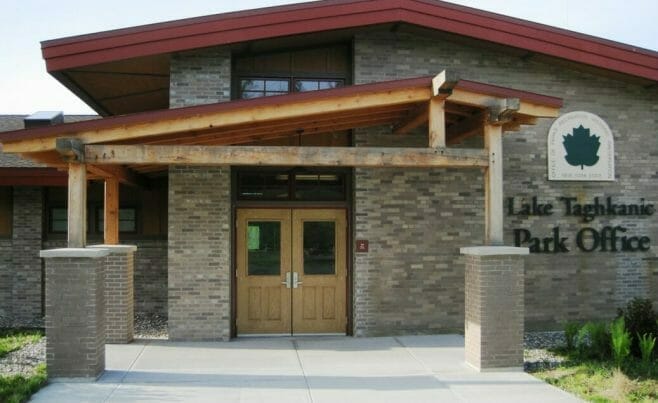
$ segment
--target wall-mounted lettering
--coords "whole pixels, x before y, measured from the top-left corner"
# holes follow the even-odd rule
[[[528,247],[531,253],[567,253],[574,249],[584,252],[645,252],[650,250],[651,241],[648,236],[630,233],[628,227],[618,226],[605,226],[601,228],[587,227],[580,229],[575,236],[575,242],[570,241],[570,237],[562,235],[559,227],[554,227],[549,234],[538,235],[525,228],[518,228],[513,230],[515,247]],[[641,197],[637,203],[618,203],[611,197],[600,198],[595,196],[591,202],[579,202],[577,197],[558,197],[557,210],[552,203],[540,200],[536,195],[528,199],[507,198],[507,216],[551,216],[557,211],[561,211],[564,216],[581,218],[583,222],[590,223],[598,217],[617,217],[636,218],[653,216],[655,212],[655,205],[647,202]]]

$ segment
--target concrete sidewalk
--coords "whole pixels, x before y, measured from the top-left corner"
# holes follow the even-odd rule
[[[330,402],[573,402],[579,399],[521,372],[499,372],[479,373],[464,364],[464,339],[460,335],[369,338],[333,337],[238,339],[228,343],[179,343],[159,341],[107,346],[106,372],[97,383],[52,383],[33,396],[32,402]]]

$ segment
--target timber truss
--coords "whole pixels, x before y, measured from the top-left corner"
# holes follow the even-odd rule
[[[149,174],[167,169],[170,165],[238,166],[242,165],[281,166],[406,167],[436,168],[441,167],[485,169],[486,237],[490,244],[502,243],[503,198],[502,193],[502,136],[504,132],[519,130],[522,125],[535,125],[538,118],[557,118],[562,101],[557,98],[449,77],[445,71],[436,76],[350,86],[342,88],[127,115],[0,134],[4,152],[17,154],[40,163],[69,171],[69,247],[85,247],[86,181],[90,179],[106,180],[105,209],[105,241],[109,244],[118,243],[118,183],[147,187]],[[411,148],[379,147],[300,147],[255,145],[260,142],[294,136],[304,136],[388,125],[394,135],[404,136],[427,127],[427,146]],[[484,136],[484,148],[450,147],[476,136]]]

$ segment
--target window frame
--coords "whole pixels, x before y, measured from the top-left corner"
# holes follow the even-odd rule
[[[133,205],[129,205],[125,206],[119,206],[119,233],[124,234],[137,234],[141,233],[140,228],[140,212],[138,207]],[[104,235],[104,205],[98,205],[95,209],[94,223],[95,227],[94,233],[98,235]],[[130,231],[121,230],[121,210],[133,210],[134,214],[134,230]],[[103,225],[100,223],[103,222]]]

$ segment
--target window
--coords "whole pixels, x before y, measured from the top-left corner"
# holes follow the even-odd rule
[[[305,79],[303,80],[295,80],[294,90],[297,92],[303,92],[320,90],[336,88],[343,86],[343,80],[311,80]]]
[[[253,78],[240,79],[240,98],[245,99],[257,98],[266,96],[279,95],[285,94],[289,92],[289,80],[285,79],[265,78],[261,79]]]
[[[67,232],[68,227],[67,222],[67,209],[64,207],[51,207],[49,217],[49,232],[56,233],[63,233]]]
[[[119,208],[119,232],[129,233],[133,233],[137,232],[137,215],[136,208]],[[104,208],[97,208],[97,232],[102,233],[104,232]]]
[[[242,78],[240,81],[240,91],[239,98],[244,99],[258,98],[260,97],[286,94],[291,92],[289,79],[271,78]],[[294,85],[291,91],[298,92],[304,92],[321,90],[341,87],[345,84],[343,80],[311,79],[293,79]]]
[[[238,172],[237,177],[237,200],[271,201],[347,201],[347,184],[346,173],[341,171],[313,171],[298,168],[286,171],[258,171],[252,172],[248,171]]]

